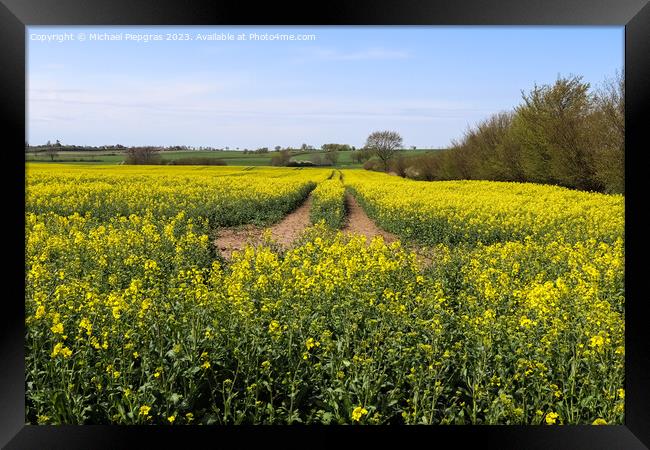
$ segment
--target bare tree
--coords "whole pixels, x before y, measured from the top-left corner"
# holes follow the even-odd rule
[[[58,157],[58,152],[56,148],[54,147],[47,147],[45,151],[46,155],[48,155],[51,159],[51,161],[54,161],[54,159],[57,155]]]
[[[369,160],[373,155],[371,150],[365,147],[358,150],[353,153],[352,157],[357,163],[362,164]]]
[[[282,150],[271,157],[271,165],[274,166],[285,166],[289,163],[291,159],[291,155],[290,151],[285,149],[286,150]]]
[[[45,150],[45,154],[49,156],[51,159],[51,161],[54,161],[54,157],[58,156],[58,150],[61,146],[61,144],[59,140],[57,140],[55,144],[51,144],[50,140],[47,142],[47,146]]]
[[[373,154],[379,158],[382,163],[385,172],[388,172],[390,162],[392,159],[402,146],[402,137],[397,132],[391,131],[376,131],[369,135],[366,142],[365,147],[371,150]]]
[[[337,149],[330,149],[325,152],[324,157],[327,161],[333,165],[337,165],[336,164],[339,158],[339,154]]]
[[[125,163],[128,164],[140,165],[161,164],[161,158],[159,149],[154,147],[131,147],[126,150],[126,154]]]
[[[399,152],[392,162],[391,166],[393,171],[400,177],[406,177],[406,170],[408,167],[409,163],[404,156]]]

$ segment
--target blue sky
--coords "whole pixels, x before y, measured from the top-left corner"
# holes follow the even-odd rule
[[[550,84],[560,75],[581,75],[594,86],[623,69],[624,27],[446,27],[28,27],[26,35],[28,50],[27,84],[28,142],[33,145],[60,139],[63,144],[183,145],[240,148],[313,145],[335,142],[361,146],[372,131],[388,129],[400,132],[406,146],[445,147],[473,124],[493,113],[514,107],[521,101],[521,90],[528,91],[536,84]],[[315,35],[310,41],[250,40],[250,33]],[[217,41],[197,41],[198,34],[243,34],[247,40]],[[91,41],[91,33],[107,33],[123,37],[121,41]],[[164,40],[144,42],[127,39],[127,35],[159,34]],[[191,41],[165,40],[167,33],[189,34]],[[55,40],[62,32],[72,36]]]

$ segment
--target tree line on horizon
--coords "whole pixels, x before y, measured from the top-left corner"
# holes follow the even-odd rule
[[[512,110],[496,113],[469,129],[447,149],[409,158],[398,155],[391,160],[391,170],[401,176],[423,180],[482,180],[528,182],[558,185],[576,189],[609,193],[624,193],[624,138],[625,134],[624,111],[624,75],[619,73],[594,89],[579,76],[560,77],[551,85],[534,86],[529,93],[522,92],[522,102]],[[366,168],[378,170],[375,166]]]
[[[522,102],[511,110],[499,112],[468,128],[460,139],[453,141],[449,148],[412,156],[403,151],[402,137],[395,131],[375,131],[369,135],[364,146],[359,148],[345,144],[324,144],[310,161],[291,161],[292,156],[317,150],[313,146],[305,144],[298,148],[276,146],[269,162],[275,166],[333,166],[337,164],[340,151],[353,151],[352,160],[367,169],[393,172],[400,176],[420,180],[435,181],[463,179],[544,183],[584,190],[611,193],[624,193],[624,75],[618,73],[594,89],[579,76],[560,77],[552,84],[536,85],[527,93],[522,90]],[[26,151],[43,152],[53,159],[59,151],[104,150],[116,150],[125,154],[125,164],[161,164],[160,151],[171,150],[195,150],[187,146],[155,147],[127,147],[119,145],[93,147],[63,145],[58,141],[40,146],[29,146],[26,141]],[[226,164],[209,157],[178,158],[173,164]],[[244,149],[244,153],[265,154],[270,152],[266,146],[255,150]],[[225,151],[231,148],[220,149],[201,146],[202,150]]]

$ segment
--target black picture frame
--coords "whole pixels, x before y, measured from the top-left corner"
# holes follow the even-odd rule
[[[10,227],[4,241],[12,244],[6,252],[0,334],[0,443],[8,449],[37,448],[131,448],[142,438],[148,448],[187,446],[190,439],[203,439],[215,446],[229,446],[227,439],[236,439],[243,448],[252,440],[261,440],[264,445],[287,447],[321,444],[368,445],[395,439],[438,447],[445,441],[457,447],[469,444],[482,448],[517,449],[641,449],[650,447],[650,337],[648,332],[646,300],[641,282],[645,266],[641,265],[645,230],[640,216],[644,204],[641,196],[643,151],[648,151],[648,111],[650,103],[650,7],[647,0],[505,0],[501,1],[461,0],[442,2],[410,0],[406,1],[332,0],[318,4],[269,2],[254,4],[247,2],[123,0],[0,0],[1,110],[5,132],[2,138],[5,164],[3,168],[5,224]],[[19,151],[25,139],[25,72],[26,54],[25,27],[32,25],[185,25],[211,25],[625,25],[626,145],[625,177],[626,241],[626,391],[625,424],[618,426],[567,426],[559,427],[487,426],[389,427],[201,427],[25,426],[24,321],[24,273],[19,261],[24,259],[24,157]]]

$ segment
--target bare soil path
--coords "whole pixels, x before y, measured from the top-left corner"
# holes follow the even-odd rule
[[[310,212],[312,201],[311,194],[302,205],[286,216],[279,222],[271,227],[270,227],[272,238],[273,240],[281,245],[285,248],[289,247],[305,228],[311,225],[310,218]]]
[[[286,249],[290,247],[291,245],[304,229],[310,225],[310,211],[312,200],[310,195],[303,204],[293,211],[285,216],[281,221],[269,227],[265,228],[249,225],[239,227],[219,229],[218,234],[215,244],[217,248],[226,259],[230,259],[233,251],[240,251],[248,244],[257,245],[262,243],[265,230],[270,230],[272,240]]]
[[[351,194],[346,194],[346,203],[347,215],[345,223],[342,228],[341,231],[346,234],[361,234],[366,236],[368,242],[372,241],[372,238],[378,235],[382,236],[385,242],[388,243],[398,240],[397,236],[379,228],[368,216],[356,200]]]
[[[218,236],[214,242],[223,257],[230,259],[234,251],[241,251],[248,245],[258,245],[264,242],[263,236],[266,230],[270,231],[271,239],[285,249],[289,248],[300,235],[304,229],[311,225],[310,218],[310,212],[312,200],[310,195],[303,204],[283,218],[280,222],[265,228],[252,225],[246,225],[239,227],[225,228],[218,230]],[[382,236],[386,244],[399,240],[397,236],[378,227],[368,216],[356,200],[351,194],[346,194],[346,206],[347,214],[345,222],[341,230],[345,234],[360,234],[366,236],[368,244],[376,236]],[[418,259],[423,265],[427,266],[431,264],[431,256],[426,253],[414,248],[418,255]]]
[[[369,244],[374,236],[382,236],[385,243],[390,243],[399,240],[398,236],[380,228],[372,221],[352,195],[348,193],[346,196],[346,202],[347,214],[346,221],[341,231],[346,234],[364,234]],[[408,249],[416,253],[418,262],[425,267],[430,266],[432,262],[432,255],[427,251],[417,246],[408,245]]]

